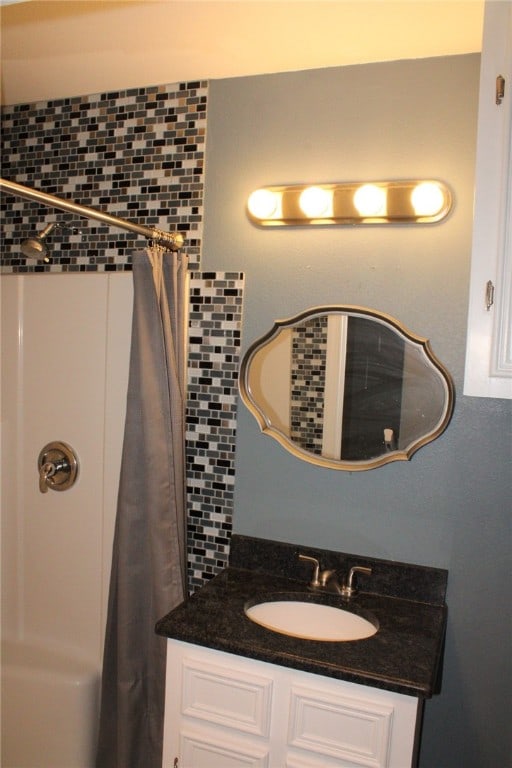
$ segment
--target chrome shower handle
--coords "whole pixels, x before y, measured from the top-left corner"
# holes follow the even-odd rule
[[[39,489],[41,493],[47,493],[48,489],[48,482],[49,478],[55,474],[56,469],[55,465],[51,462],[46,462],[42,464],[39,470]]]
[[[61,441],[55,441],[46,445],[41,451],[38,459],[39,481],[39,489],[41,493],[46,493],[49,488],[53,490],[60,491],[66,490],[74,484],[77,478],[79,465],[77,457],[73,449],[68,445]]]

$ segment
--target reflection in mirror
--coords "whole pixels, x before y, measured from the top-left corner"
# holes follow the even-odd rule
[[[434,355],[427,340],[412,333],[392,317],[366,308],[346,306],[316,307],[290,319],[277,321],[269,332],[249,348],[242,362],[240,389],[243,400],[258,422],[263,432],[273,437],[295,456],[315,464],[338,469],[361,470],[373,468],[392,461],[409,459],[415,451],[441,434],[450,420],[454,399],[452,382],[447,372]]]

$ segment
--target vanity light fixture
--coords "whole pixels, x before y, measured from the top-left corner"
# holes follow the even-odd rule
[[[450,190],[444,183],[437,180],[406,180],[394,181],[332,183],[309,185],[300,184],[272,186],[259,189],[250,195],[247,205],[248,216],[253,223],[262,226],[338,225],[432,223],[440,221],[446,217],[451,209],[452,201]]]

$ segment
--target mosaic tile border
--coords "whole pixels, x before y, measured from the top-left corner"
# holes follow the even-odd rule
[[[204,158],[208,85],[207,81],[196,81],[2,107],[2,177],[140,224],[184,233],[191,269],[199,269],[204,181]],[[51,221],[78,223],[72,215],[3,193],[0,209],[2,216],[2,240],[0,255],[0,272],[124,271],[131,268],[131,252],[141,246],[132,233],[110,228],[91,220],[80,220],[87,236],[56,234],[51,236],[52,265],[29,262],[19,254],[19,243]]]
[[[189,586],[196,589],[228,565],[232,521],[235,474],[235,444],[244,278],[241,273],[204,273],[191,278],[189,340],[189,371],[187,417],[187,490],[189,525]]]

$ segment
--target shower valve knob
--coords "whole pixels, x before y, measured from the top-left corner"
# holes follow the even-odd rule
[[[48,490],[48,482],[49,478],[55,474],[56,469],[54,464],[50,462],[46,462],[40,467],[39,476],[39,489],[41,493],[46,493]]]
[[[47,493],[49,488],[53,490],[60,491],[66,490],[74,484],[78,475],[78,459],[73,449],[65,443],[60,441],[55,441],[46,445],[41,451],[38,459],[39,481],[39,489],[41,493]]]

